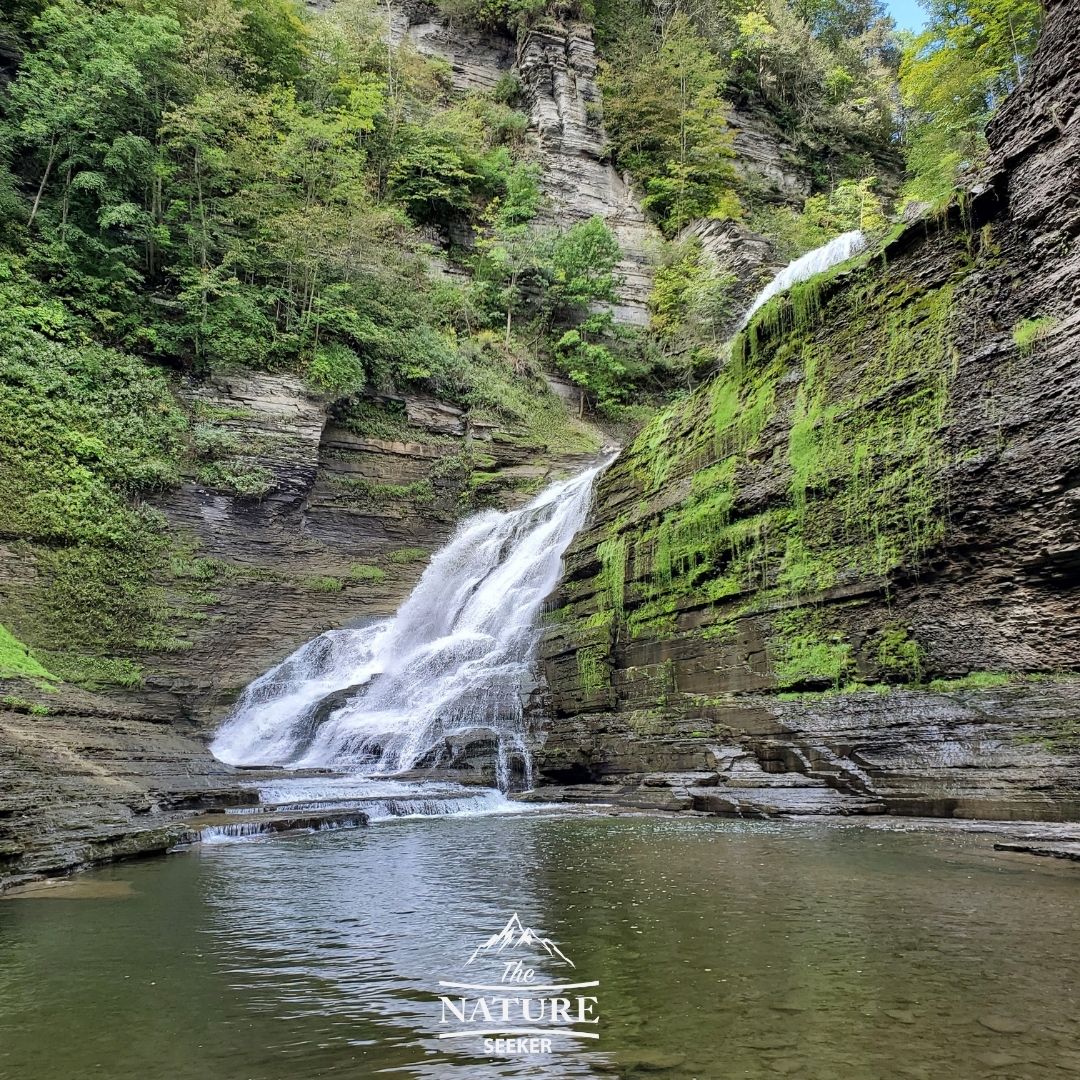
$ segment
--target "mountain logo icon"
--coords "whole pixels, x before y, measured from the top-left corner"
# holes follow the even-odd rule
[[[488,938],[475,949],[465,964],[466,968],[475,961],[489,956],[502,954],[508,950],[512,952],[521,949],[531,949],[545,952],[557,965],[566,965],[574,969],[574,963],[549,939],[531,928],[524,926],[515,912],[502,929]]]

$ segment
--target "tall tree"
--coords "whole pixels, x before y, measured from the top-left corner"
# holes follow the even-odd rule
[[[907,116],[905,136],[911,178],[905,191],[912,197],[933,200],[949,195],[961,175],[978,167],[985,154],[984,126],[995,106],[1020,82],[1041,28],[1042,12],[1038,0],[925,0],[929,16],[926,31],[905,41],[900,71],[900,89]]]

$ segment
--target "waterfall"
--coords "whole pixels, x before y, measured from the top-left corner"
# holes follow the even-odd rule
[[[826,244],[799,257],[778,273],[757,295],[749,307],[740,324],[740,328],[745,327],[753,314],[771,298],[792,286],[852,257],[865,247],[866,237],[860,230],[855,230],[839,235]]]
[[[529,753],[523,716],[524,698],[532,686],[540,609],[561,574],[562,556],[587,512],[593,481],[607,462],[549,487],[519,511],[484,511],[463,522],[450,542],[434,556],[417,585],[393,618],[357,629],[336,629],[318,636],[250,685],[211,743],[211,750],[220,760],[237,765],[282,765],[292,768],[330,768],[385,774],[444,763],[465,752],[495,756],[500,787],[506,787],[512,756],[529,780]]]

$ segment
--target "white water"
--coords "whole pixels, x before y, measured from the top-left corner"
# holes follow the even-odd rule
[[[227,808],[224,815],[231,821],[197,828],[185,843],[220,844],[281,835],[282,831],[310,833],[349,830],[380,822],[416,818],[459,818],[526,813],[554,809],[547,804],[512,801],[497,789],[468,787],[451,783],[406,783],[355,776],[316,778],[298,777],[254,784],[261,802],[255,806]],[[278,818],[296,815],[295,826],[283,828]],[[313,820],[311,816],[326,813],[325,820]]]
[[[210,746],[219,760],[238,765],[283,765],[290,768],[322,767],[388,775],[446,760],[456,747],[485,740],[494,747],[501,787],[506,786],[511,756],[516,754],[529,780],[529,751],[523,717],[523,699],[532,685],[540,608],[558,581],[564,551],[583,522],[599,465],[572,479],[552,485],[519,511],[482,513],[465,521],[447,546],[436,554],[409,598],[393,618],[361,629],[334,629],[312,640],[249,686]]]
[[[471,787],[449,782],[405,782],[361,776],[340,776],[323,778],[291,777],[255,784],[260,800],[259,806],[229,808],[224,812],[239,819],[254,818],[266,813],[287,814],[352,809],[364,812],[372,822],[411,817],[461,817],[526,812],[545,804],[514,802],[501,791],[482,787]]]
[[[826,244],[799,257],[782,270],[759,292],[743,317],[739,327],[745,327],[754,313],[770,299],[798,282],[806,280],[852,257],[866,246],[866,237],[860,230],[855,230],[838,235]]]

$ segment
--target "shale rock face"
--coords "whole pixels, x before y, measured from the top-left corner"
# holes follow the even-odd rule
[[[254,802],[254,795],[239,788],[234,770],[213,759],[189,726],[162,723],[156,712],[66,687],[47,695],[48,715],[29,714],[10,707],[0,709],[0,889],[26,878],[138,854],[165,851],[183,836],[182,820],[197,808]],[[42,697],[37,686],[9,681],[3,687],[9,699]]]
[[[766,773],[821,782],[844,797],[870,797],[899,812],[1011,817],[1073,817],[1080,813],[1080,699],[1070,672],[1080,667],[1080,503],[1076,462],[1080,460],[1080,322],[1075,284],[1080,266],[1080,12],[1057,2],[1026,83],[990,125],[994,164],[986,184],[946,215],[905,225],[876,251],[762,308],[719,378],[658,418],[601,479],[592,520],[569,555],[567,579],[555,602],[545,646],[555,718],[540,764],[552,778],[610,782],[637,791],[648,774],[706,769],[723,779],[722,760],[733,749],[752,753]]]
[[[778,201],[787,202],[799,208],[812,191],[812,181],[797,147],[787,141],[768,117],[747,110],[733,109],[730,114],[730,124],[733,129],[735,157],[732,164],[743,182],[772,195]]]
[[[542,186],[551,203],[543,217],[563,228],[593,216],[603,217],[616,234],[624,257],[617,268],[621,281],[614,313],[617,321],[644,326],[648,321],[647,302],[652,282],[650,252],[660,238],[646,219],[627,180],[607,161],[600,92],[596,84],[597,58],[590,28],[578,25],[572,27],[529,31],[519,48],[518,68],[533,128],[537,133],[542,170]]]
[[[168,494],[159,504],[173,530],[190,546],[190,557],[178,561],[179,586],[203,593],[205,618],[189,626],[187,647],[141,661],[147,676],[133,698],[163,718],[213,722],[250,680],[322,630],[392,614],[419,578],[429,554],[446,541],[463,512],[475,507],[519,504],[554,474],[578,467],[590,455],[549,449],[523,433],[470,419],[461,409],[425,396],[331,403],[310,398],[298,377],[249,373],[187,384],[182,390],[197,415],[214,417],[213,427],[248,449],[245,462],[269,475],[270,491],[256,500],[216,490],[194,480]],[[370,422],[372,414],[395,417],[393,430],[385,431]]]
[[[589,435],[577,439],[581,452],[549,446],[533,433],[483,423],[438,400],[418,396],[329,402],[313,397],[293,376],[246,373],[181,384],[176,391],[197,420],[196,435],[206,445],[229,445],[246,474],[259,476],[267,490],[260,497],[239,495],[202,480],[198,471],[156,504],[169,523],[174,552],[159,587],[171,608],[172,648],[155,655],[139,655],[143,685],[98,694],[22,680],[0,680],[0,882],[142,852],[164,850],[184,835],[183,819],[194,810],[216,810],[252,794],[241,786],[245,773],[215,761],[204,740],[244,685],[323,630],[392,615],[420,576],[430,553],[446,541],[462,514],[479,507],[517,505],[556,474],[577,471],[591,455]],[[17,573],[3,575],[3,591],[26,606],[34,601],[33,561],[0,551]]]
[[[607,161],[600,92],[596,84],[597,57],[590,27],[578,24],[529,31],[520,43],[498,33],[445,24],[434,7],[415,3],[392,8],[391,33],[393,40],[409,39],[422,54],[440,57],[450,64],[454,89],[458,94],[493,88],[500,78],[514,73],[519,78],[541,175],[541,187],[549,202],[539,216],[539,224],[566,228],[594,216],[601,216],[615,232],[624,255],[617,272],[621,278],[613,313],[618,322],[640,326],[648,323],[647,301],[652,282],[651,251],[660,239],[655,229],[648,223],[629,184]]]
[[[686,227],[679,235],[679,241],[695,240],[700,244],[702,254],[716,274],[728,277],[731,283],[728,291],[735,314],[725,332],[734,334],[741,319],[741,312],[747,310],[757,294],[784,265],[767,239],[735,221],[728,220],[698,219]]]

